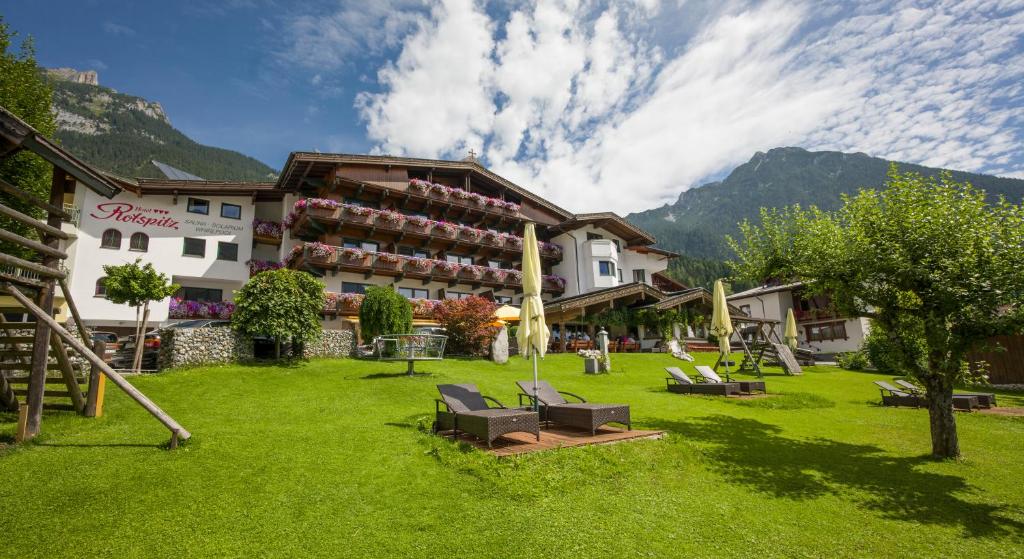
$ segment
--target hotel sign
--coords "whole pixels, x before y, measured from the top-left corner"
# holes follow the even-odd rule
[[[113,221],[138,225],[143,228],[164,229],[178,231],[182,225],[194,227],[196,233],[202,233],[218,235],[228,235],[240,233],[244,230],[243,226],[235,224],[214,222],[203,219],[188,218],[181,222],[172,217],[170,210],[148,207],[125,202],[108,202],[98,204],[89,216],[101,221]]]

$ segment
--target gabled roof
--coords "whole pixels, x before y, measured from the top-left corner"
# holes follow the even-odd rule
[[[110,173],[103,174],[126,190],[142,195],[153,195],[238,196],[248,196],[255,197],[261,200],[280,200],[285,193],[275,188],[275,183],[267,182],[184,180],[142,178],[130,179],[114,175]]]
[[[739,299],[744,298],[758,296],[776,292],[793,290],[804,285],[802,282],[795,282],[793,283],[778,285],[765,285],[754,288],[727,296],[727,300]]]
[[[192,174],[162,162],[155,160],[151,160],[151,163],[159,169],[164,174],[167,179],[176,180],[196,180],[201,181],[206,179]]]
[[[594,290],[582,294],[550,300],[545,303],[545,312],[559,312],[579,308],[628,296],[642,294],[659,300],[664,298],[666,294],[655,287],[643,283],[633,282],[613,287]]]
[[[568,231],[574,230],[589,225],[602,228],[622,238],[629,245],[653,245],[656,241],[655,237],[649,233],[637,227],[620,216],[612,212],[577,214],[560,224],[549,229]],[[639,247],[629,247],[635,250]]]
[[[32,127],[0,105],[0,157],[4,157],[23,149],[32,152],[53,165],[63,170],[90,189],[110,199],[122,189],[97,171],[48,139]]]
[[[535,194],[495,173],[478,163],[475,158],[457,161],[426,159],[406,157],[348,154],[339,154],[300,152],[292,152],[287,159],[277,183],[277,188],[288,190],[295,190],[301,187],[304,180],[308,177],[313,178],[322,176],[337,165],[346,163],[355,164],[388,165],[427,169],[462,170],[474,172],[486,179],[513,192],[517,195],[566,219],[572,217],[572,213]]]

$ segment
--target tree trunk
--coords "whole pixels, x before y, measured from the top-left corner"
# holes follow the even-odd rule
[[[138,330],[139,334],[136,340],[135,355],[134,353],[132,370],[137,373],[140,372],[142,356],[145,342],[145,335],[148,322],[149,311],[148,300],[145,304],[140,324]]]
[[[275,337],[275,360],[280,360],[281,354],[281,342],[279,337]]]
[[[933,456],[940,458],[954,458],[960,455],[957,431],[952,402],[953,388],[952,384],[940,375],[930,375],[922,380],[927,393]]]

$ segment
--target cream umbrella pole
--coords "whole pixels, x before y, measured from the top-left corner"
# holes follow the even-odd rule
[[[711,331],[718,339],[720,352],[726,368],[726,375],[728,380],[729,372],[729,355],[731,351],[730,337],[733,332],[729,311],[728,304],[726,299],[724,287],[721,280],[717,280],[714,284],[713,297],[713,309],[711,325]]]
[[[784,333],[784,340],[789,347],[794,350],[797,349],[798,343],[798,334],[796,322],[793,310],[791,307],[787,312],[786,323]]]
[[[539,380],[538,375],[538,356],[543,357],[548,346],[549,332],[545,322],[543,303],[541,299],[541,269],[538,243],[536,238],[535,223],[526,223],[523,240],[522,277],[523,297],[520,310],[519,326],[517,337],[521,355],[525,357],[533,357],[534,388],[533,401],[535,411],[539,409],[537,398]]]

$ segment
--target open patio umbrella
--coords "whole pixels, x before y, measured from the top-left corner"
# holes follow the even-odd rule
[[[504,305],[495,310],[494,317],[498,320],[506,322],[518,322],[520,318],[520,309],[509,305]]]
[[[784,333],[784,340],[789,347],[795,350],[798,345],[798,333],[794,313],[792,308],[788,309]]]
[[[727,377],[729,373],[729,354],[731,350],[730,339],[733,330],[728,305],[726,298],[724,287],[721,280],[715,280],[713,292],[713,308],[711,326],[710,331],[718,338],[720,351],[722,359],[725,364]]]
[[[541,297],[541,269],[538,244],[535,231],[535,223],[526,223],[523,240],[522,279],[523,297],[520,310],[517,337],[520,354],[524,357],[532,357],[534,378],[534,410],[538,409],[537,395],[538,389],[538,356],[543,357],[548,346],[549,334],[544,315],[544,307]]]

